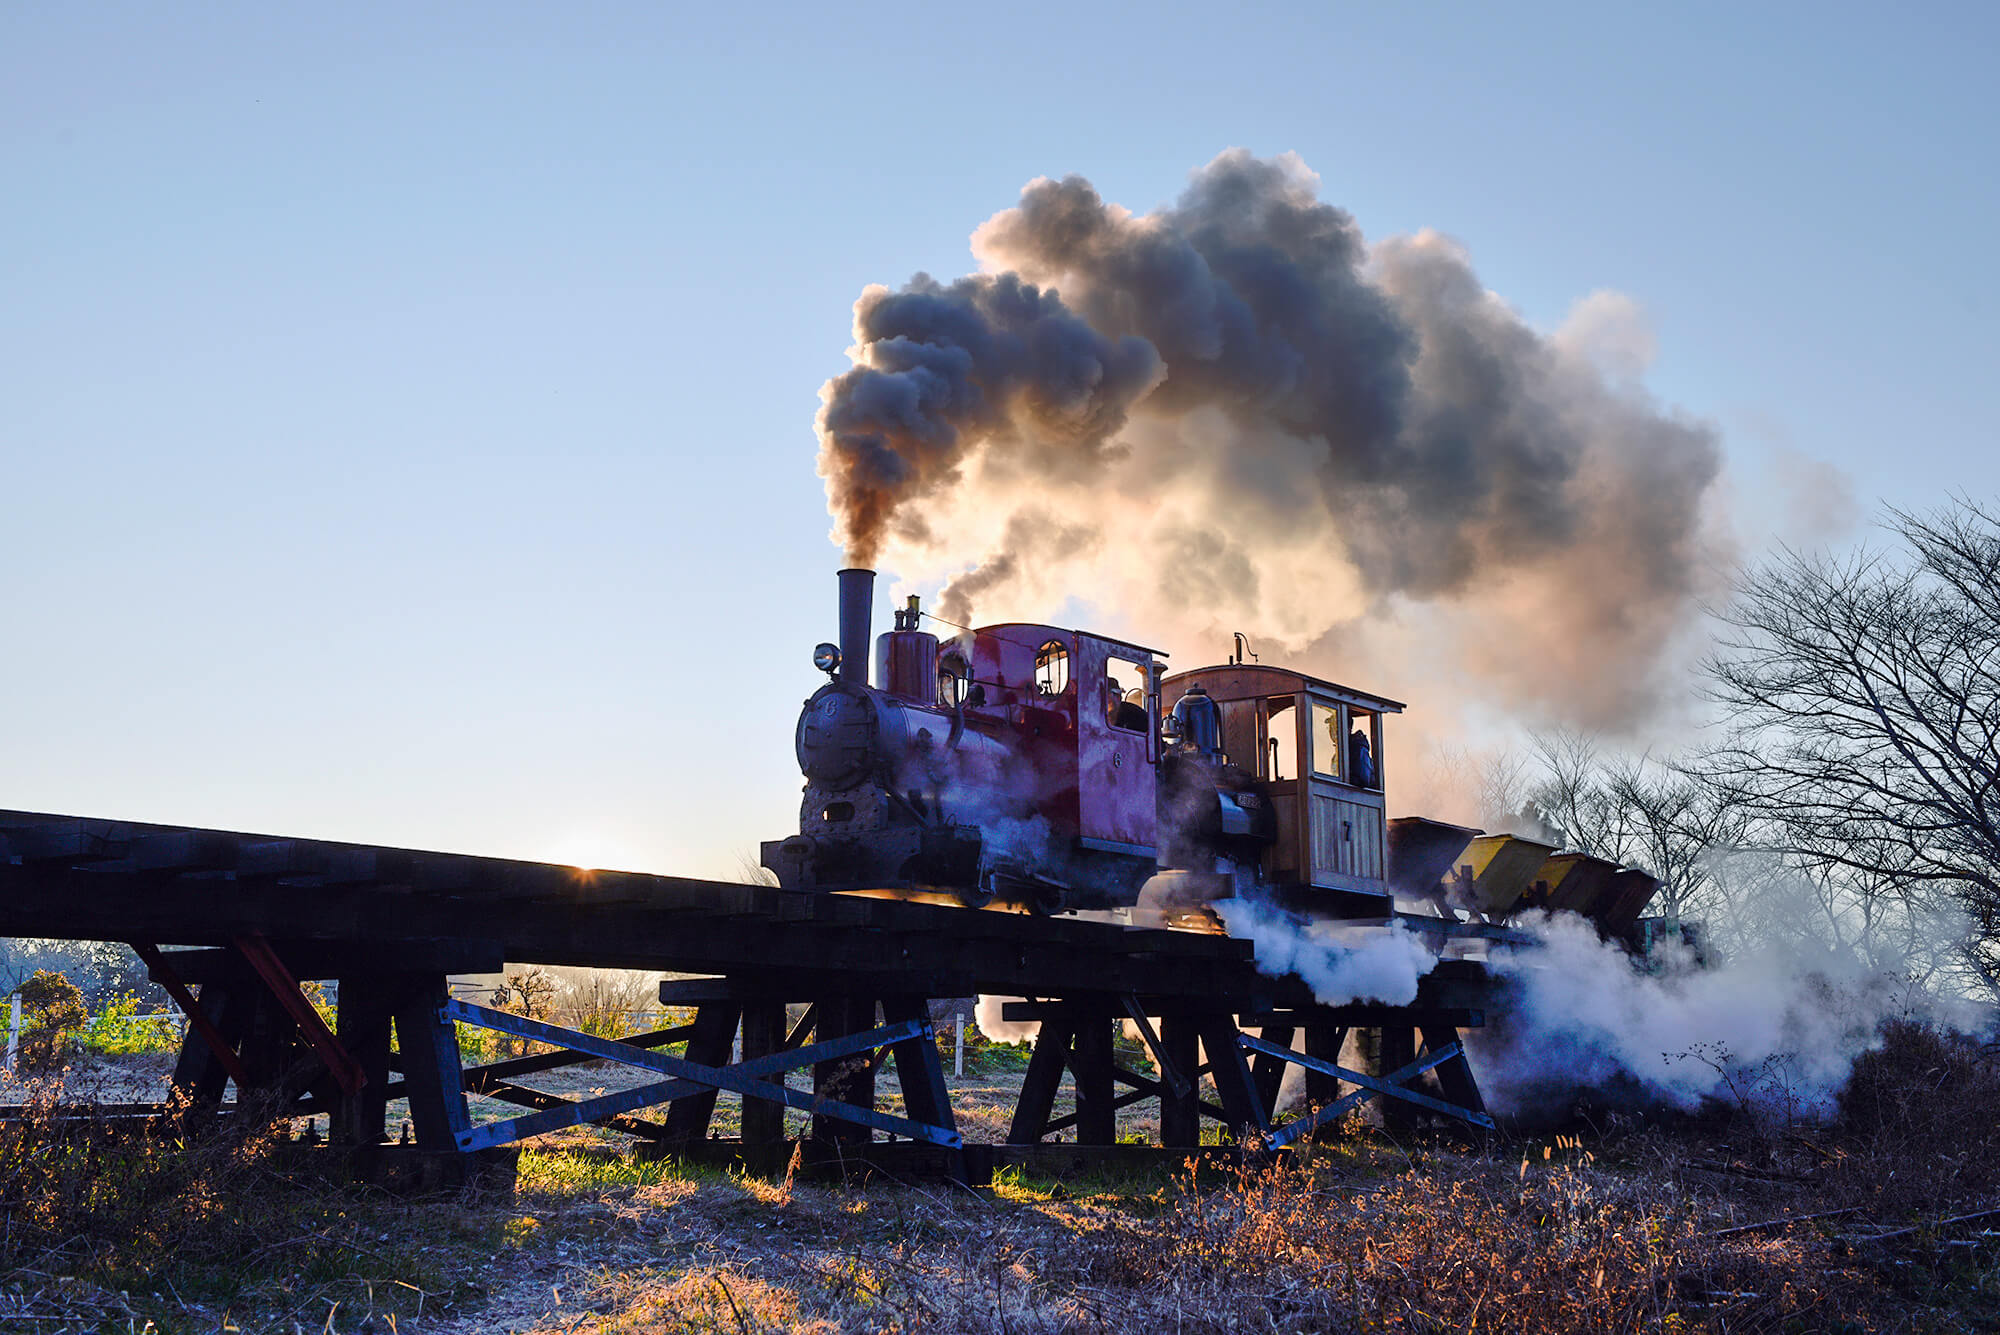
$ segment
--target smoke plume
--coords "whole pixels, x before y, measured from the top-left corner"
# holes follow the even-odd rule
[[[1720,465],[1713,433],[1653,404],[1639,382],[1651,339],[1628,299],[1598,293],[1556,334],[1539,333],[1479,282],[1463,249],[1434,232],[1367,242],[1351,215],[1318,199],[1319,180],[1294,156],[1265,160],[1231,149],[1198,171],[1177,203],[1141,215],[1104,201],[1086,179],[1037,180],[972,235],[982,272],[947,285],[921,274],[899,292],[871,286],[855,305],[854,367],[822,388],[820,468],[850,561],[891,559],[908,578],[945,580],[953,617],[1042,616],[1073,592],[1154,642],[1173,636],[1218,644],[1236,629],[1299,658],[1465,673],[1497,701],[1588,726],[1631,724],[1653,704],[1657,670],[1713,578],[1706,502]]]
[[[819,425],[830,492],[850,561],[867,566],[876,560],[883,531],[907,502],[954,483],[969,448],[1006,442],[1036,456],[1039,467],[1088,469],[1126,419],[1130,406],[1156,384],[1163,370],[1157,352],[1140,337],[1109,338],[1065,308],[1057,294],[1009,273],[965,277],[947,286],[920,274],[900,293],[872,285],[855,305],[855,367],[825,386]]]

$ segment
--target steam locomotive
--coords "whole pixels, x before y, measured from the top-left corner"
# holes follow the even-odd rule
[[[1052,912],[1142,906],[1170,915],[1220,898],[1259,895],[1342,917],[1388,912],[1393,893],[1383,794],[1383,722],[1401,703],[1290,670],[1241,661],[1168,675],[1161,652],[1111,637],[1046,625],[1011,623],[981,627],[945,640],[919,626],[923,614],[914,596],[875,645],[870,675],[872,570],[839,571],[840,642],[818,645],[814,662],[830,679],[807,700],[796,727],[796,752],[806,782],[797,834],[761,845],[761,861],[788,888],[884,894]]]
[[[761,844],[761,860],[787,888],[913,898],[1046,913],[1131,908],[1171,924],[1215,928],[1204,906],[1229,897],[1261,898],[1312,918],[1411,922],[1477,933],[1527,908],[1574,912],[1633,948],[1658,882],[1648,873],[1532,838],[1384,812],[1384,722],[1402,703],[1288,669],[1250,662],[1241,638],[1229,663],[1168,675],[1160,652],[1108,636],[1025,622],[980,627],[943,640],[924,629],[916,597],[871,647],[872,570],[839,571],[839,642],[818,645],[813,662],[830,679],[804,703],[794,741],[805,784],[797,834]]]

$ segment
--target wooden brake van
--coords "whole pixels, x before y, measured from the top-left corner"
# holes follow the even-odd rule
[[[1278,840],[1266,857],[1264,873],[1274,885],[1375,897],[1386,907],[1390,897],[1383,781],[1383,719],[1404,709],[1402,703],[1286,669],[1252,664],[1233,664],[1192,670],[1167,677],[1162,684],[1163,706],[1169,711],[1192,686],[1200,684],[1219,705],[1225,754],[1261,781],[1277,813]]]

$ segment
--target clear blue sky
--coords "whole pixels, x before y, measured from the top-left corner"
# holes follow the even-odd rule
[[[1432,226],[1465,242],[1487,284],[1545,328],[1595,288],[1621,289],[1648,309],[1658,335],[1655,393],[1721,430],[1748,527],[1783,509],[1772,452],[1787,449],[1842,469],[1865,507],[2000,490],[1991,241],[2000,231],[1996,13],[1991,7],[1661,6],[742,7],[730,13],[658,5],[158,6],[15,4],[0,12],[0,634],[0,805],[723,875],[796,818],[791,729],[832,617],[832,549],[810,431],[819,383],[844,367],[850,304],[864,284],[968,269],[967,234],[1035,176],[1080,173],[1135,210],[1170,201],[1190,171],[1227,146],[1301,154],[1372,238]]]

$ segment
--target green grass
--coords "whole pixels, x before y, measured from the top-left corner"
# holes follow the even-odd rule
[[[709,1170],[668,1158],[646,1159],[627,1153],[577,1149],[538,1150],[524,1148],[519,1161],[517,1189],[522,1194],[586,1195],[615,1189],[657,1186],[669,1181],[696,1178],[708,1173],[720,1178],[720,1170]]]

